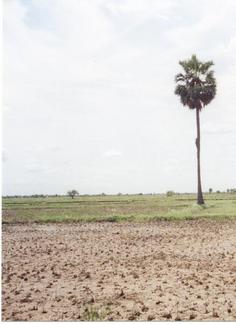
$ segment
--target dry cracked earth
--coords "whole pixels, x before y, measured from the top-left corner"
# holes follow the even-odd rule
[[[40,321],[122,320],[236,320],[236,221],[216,221],[202,220],[194,221],[139,223],[101,223],[32,225],[3,225],[2,232],[3,249],[2,280],[2,320]]]

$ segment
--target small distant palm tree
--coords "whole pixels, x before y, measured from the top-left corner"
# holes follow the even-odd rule
[[[197,154],[197,170],[198,188],[197,203],[200,205],[204,204],[201,184],[200,161],[200,112],[202,109],[204,107],[212,101],[216,94],[216,82],[214,76],[214,71],[209,69],[215,64],[211,61],[205,62],[201,62],[197,59],[196,55],[192,55],[191,59],[179,62],[183,69],[185,73],[180,73],[176,75],[175,80],[177,84],[175,91],[176,95],[180,96],[181,103],[185,106],[187,106],[191,109],[195,109],[196,111],[197,136],[196,140]]]

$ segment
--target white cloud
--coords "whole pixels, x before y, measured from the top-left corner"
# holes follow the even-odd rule
[[[172,12],[171,12],[176,5],[171,1],[150,0],[148,2],[145,0],[122,0],[118,1],[114,0],[112,1],[106,1],[105,6],[115,15],[125,16],[128,15],[130,19],[138,18],[143,19],[152,17],[159,18],[167,19]]]
[[[200,0],[195,4],[188,0],[173,0],[169,1],[155,0],[70,0],[34,1],[12,0],[4,2],[4,106],[8,107],[3,114],[3,141],[8,157],[4,164],[3,186],[6,193],[13,192],[15,188],[30,193],[39,174],[41,183],[39,187],[41,192],[65,192],[72,186],[79,187],[81,192],[164,191],[171,187],[177,191],[193,191],[195,187],[195,114],[182,107],[174,93],[174,77],[179,71],[178,61],[196,53],[201,60],[214,60],[218,87],[216,99],[201,113],[203,140],[203,156],[205,165],[220,152],[217,143],[221,134],[228,135],[227,143],[221,147],[221,154],[229,160],[235,153],[231,149],[236,140],[234,129],[236,122],[234,85],[236,81],[236,35],[235,24],[236,6],[235,1]],[[226,186],[230,176],[228,166],[217,162],[214,167],[222,176],[217,186]],[[213,182],[214,173],[207,173],[205,184]],[[29,159],[35,163],[28,166]]]
[[[118,157],[122,156],[122,152],[118,151],[120,150],[113,149],[109,149],[111,150],[106,151],[104,155],[104,156],[109,158],[112,157]]]
[[[227,123],[229,124],[223,123],[224,124],[208,122],[206,123],[204,123],[202,127],[202,132],[206,134],[214,134],[219,135],[228,134],[232,134],[232,133],[236,135],[236,131],[235,124],[232,123],[234,122]]]

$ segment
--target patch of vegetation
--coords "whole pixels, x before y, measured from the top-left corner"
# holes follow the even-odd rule
[[[212,193],[204,195],[205,200],[205,204],[200,206],[196,202],[196,196],[192,194],[176,194],[170,197],[164,195],[144,195],[100,196],[76,197],[72,199],[68,197],[22,198],[3,198],[3,208],[2,219],[4,223],[22,223],[35,222],[39,223],[58,222],[103,222],[105,221],[110,222],[135,221],[139,222],[161,220],[175,220],[205,218],[215,218],[219,219],[231,217],[236,217],[236,193]]]
[[[104,320],[107,314],[108,313],[103,310],[98,310],[97,308],[91,306],[87,307],[86,307],[84,312],[81,318],[82,321],[100,321]]]
[[[166,196],[169,197],[173,196],[175,194],[174,191],[170,190],[166,192]]]

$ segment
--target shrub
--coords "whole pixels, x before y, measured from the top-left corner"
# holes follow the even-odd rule
[[[169,197],[174,195],[174,191],[170,190],[166,192],[166,196]]]

